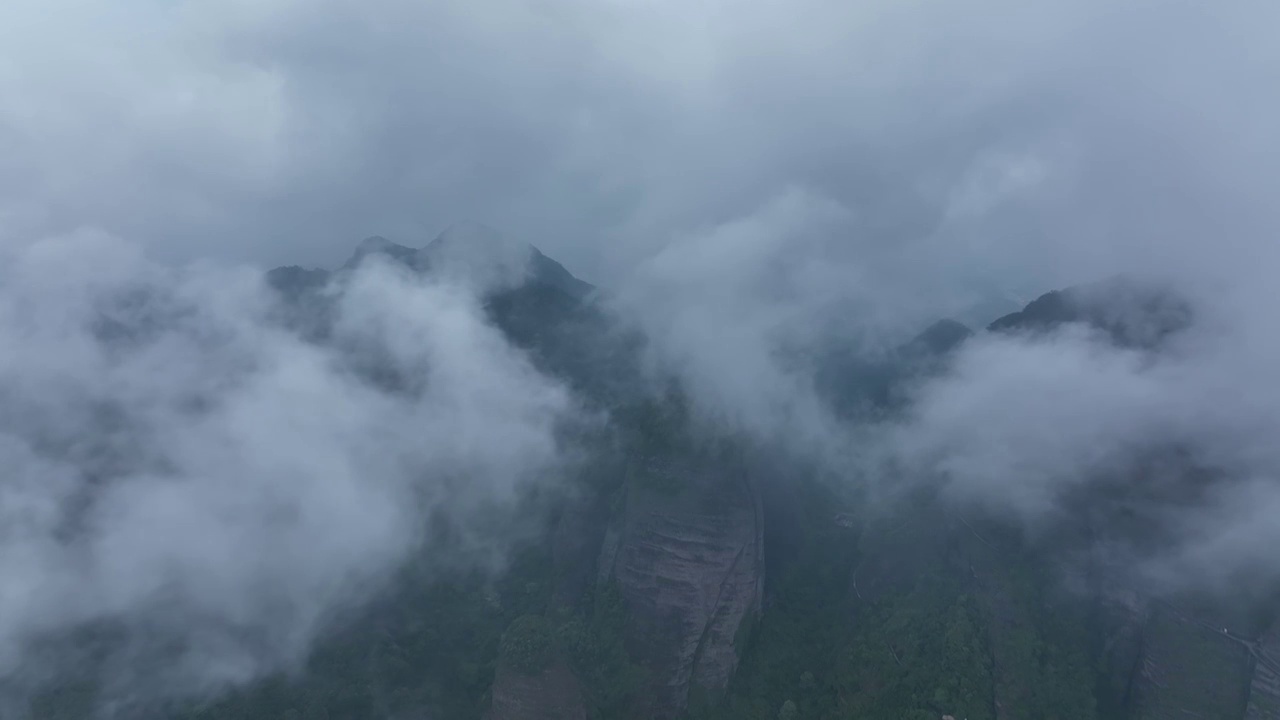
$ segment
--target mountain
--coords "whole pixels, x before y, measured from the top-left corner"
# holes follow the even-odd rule
[[[764,574],[761,502],[749,468],[721,457],[710,458],[702,445],[718,442],[717,438],[692,439],[693,431],[679,416],[679,398],[648,398],[638,371],[636,341],[594,302],[595,289],[532,246],[507,241],[486,227],[466,226],[451,229],[420,249],[373,237],[360,242],[350,259],[334,272],[281,267],[268,273],[269,284],[281,295],[284,321],[324,343],[334,298],[352,273],[371,259],[385,260],[432,278],[477,283],[484,291],[484,306],[490,318],[516,345],[526,349],[542,369],[570,383],[590,401],[612,412],[611,432],[625,447],[622,456],[596,471],[600,477],[562,511],[550,543],[551,560],[561,577],[549,602],[566,612],[595,616],[593,596],[614,592],[628,619],[619,638],[630,663],[648,678],[635,694],[634,717],[676,718],[703,695],[713,697],[725,693],[743,648],[744,629],[759,618]],[[505,661],[498,663],[487,717],[493,720],[572,716],[584,702],[575,694],[600,695],[599,687],[580,690],[567,652],[535,670]]]
[[[277,268],[268,272],[268,283],[277,290],[292,296],[304,291],[317,289],[329,281],[350,273],[371,258],[380,258],[401,264],[417,272],[470,281],[485,289],[504,289],[523,286],[538,286],[554,289],[575,300],[583,300],[595,289],[592,285],[575,277],[558,262],[548,257],[532,245],[508,240],[496,231],[481,225],[458,225],[449,228],[423,247],[414,248],[398,244],[380,236],[371,236],[359,242],[352,254],[335,272],[291,266]]]
[[[1189,304],[1170,288],[1120,277],[1093,284],[1078,286],[1044,294],[1018,311],[1001,317],[990,324],[987,329],[992,332],[1046,332],[1069,323],[1081,323],[1105,334],[1118,346],[1151,348],[1188,326],[1192,320],[1192,312]]]
[[[334,271],[291,266],[276,268],[267,273],[267,283],[279,296],[278,321],[319,343],[329,341],[338,296],[358,268],[372,260],[381,260],[435,280],[468,284],[479,290],[487,315],[515,344],[529,352],[537,367],[565,380],[594,399],[624,392],[632,383],[635,337],[606,318],[603,309],[594,300],[596,289],[529,244],[507,240],[492,229],[479,225],[461,225],[450,228],[421,248],[413,248],[376,235],[360,241],[350,257]]]
[[[993,689],[991,717],[1012,720],[1030,717],[1090,717],[1143,720],[1183,717],[1278,718],[1275,628],[1280,612],[1280,598],[1267,593],[1226,598],[1194,594],[1153,594],[1111,568],[1108,548],[1172,541],[1157,534],[1158,514],[1181,502],[1191,502],[1215,482],[1213,469],[1203,467],[1172,445],[1141,460],[1111,487],[1123,488],[1121,496],[1089,495],[1074,499],[1074,513],[1049,542],[1032,547],[994,519],[964,518],[928,497],[919,497],[890,534],[869,525],[861,542],[873,553],[859,566],[854,591],[874,604],[897,593],[903,603],[919,590],[912,578],[948,576],[975,605],[989,659],[986,669]],[[1044,294],[1022,309],[990,323],[987,333],[1038,335],[1076,324],[1088,327],[1116,346],[1157,351],[1192,322],[1190,305],[1169,288],[1118,279]],[[1076,574],[1088,579],[1088,592],[1054,593],[1055,574]],[[940,358],[955,345],[927,341],[931,332],[915,341],[925,357],[931,347]],[[944,333],[963,343],[968,337],[958,329]],[[1071,678],[1074,688],[1061,684],[1062,677]]]
[[[460,226],[418,248],[369,237],[335,270],[278,267],[266,276],[278,299],[276,320],[317,343],[331,342],[335,304],[359,267],[379,261],[438,281],[471,284],[490,320],[543,371],[563,380],[605,420],[598,426],[565,430],[584,462],[567,480],[570,490],[530,507],[542,532],[518,548],[498,578],[463,569],[409,568],[373,605],[342,619],[299,672],[271,677],[223,697],[156,714],[172,720],[309,720],[411,718],[462,720],[861,720],[867,718],[1022,720],[1280,719],[1280,601],[1268,593],[1223,598],[1155,594],[1118,568],[1109,550],[1131,543],[1163,543],[1157,515],[1172,501],[1192,502],[1215,475],[1176,447],[1157,449],[1125,469],[1110,493],[1083,492],[1069,500],[1063,519],[1035,541],[1001,518],[959,507],[925,481],[899,497],[877,498],[827,479],[819,469],[698,421],[680,382],[656,383],[640,369],[645,339],[613,317],[596,289],[538,250],[478,226]],[[977,332],[954,320],[940,320],[899,346],[870,357],[837,347],[817,353],[816,387],[848,422],[891,419],[910,408],[911,390],[923,378],[944,375],[969,344],[998,335],[1040,335],[1076,325],[1117,346],[1158,353],[1194,320],[1189,304],[1168,288],[1119,279],[1047,293]],[[31,719],[85,717],[67,693],[49,699]],[[402,381],[361,365],[369,380],[399,393]]]

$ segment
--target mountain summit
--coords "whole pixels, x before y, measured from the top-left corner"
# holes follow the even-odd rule
[[[584,299],[595,287],[574,276],[558,262],[548,257],[531,244],[509,238],[489,226],[476,223],[461,223],[451,226],[424,247],[415,248],[399,244],[381,236],[372,236],[360,241],[349,259],[337,271],[349,273],[371,256],[380,256],[402,263],[414,270],[441,278],[473,284],[484,292],[507,290],[530,284],[554,288],[576,300]],[[271,272],[273,282],[301,279],[302,268],[281,268]],[[308,282],[314,282],[323,271],[306,271]]]
[[[411,264],[419,251],[412,248],[397,244],[381,236],[371,236],[361,241],[357,246],[351,257],[343,264],[342,269],[354,269],[367,258],[374,255],[382,255]]]
[[[422,266],[451,279],[474,283],[480,287],[490,289],[510,288],[521,284],[530,274],[534,249],[532,245],[507,238],[492,228],[478,224],[466,223],[452,226],[417,253]]]

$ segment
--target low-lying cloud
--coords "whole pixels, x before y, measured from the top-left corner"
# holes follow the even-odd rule
[[[550,428],[572,403],[483,322],[472,293],[450,283],[421,285],[376,265],[352,282],[336,326],[341,341],[420,379],[409,399],[388,397],[357,379],[349,356],[303,343],[272,325],[256,272],[193,266],[173,275],[141,259],[138,249],[98,238],[30,241],[85,224],[126,236],[167,260],[220,259],[333,264],[355,238],[378,232],[411,246],[458,220],[480,220],[539,247],[605,289],[620,312],[644,328],[662,365],[680,375],[706,415],[812,458],[850,481],[895,486],[938,480],[952,502],[979,506],[1034,530],[1062,519],[1080,494],[1132,482],[1168,446],[1213,480],[1194,486],[1194,502],[1155,502],[1152,513],[1174,542],[1155,554],[1132,549],[1145,575],[1173,587],[1273,575],[1280,430],[1280,339],[1273,318],[1280,224],[1273,197],[1280,181],[1277,27],[1280,6],[1272,2],[935,0],[699,2],[299,0],[123,2],[10,0],[0,15],[0,247],[12,248],[0,274],[0,449],[15,478],[2,505],[15,583],[0,588],[0,663],[12,663],[29,636],[66,624],[140,613],[161,588],[176,606],[251,628],[292,602],[303,609],[265,631],[281,657],[249,653],[220,633],[194,635],[233,679],[297,655],[325,612],[408,551],[431,504],[504,499],[557,458]],[[1158,352],[1116,347],[1081,326],[1035,337],[980,335],[967,341],[944,374],[921,382],[902,418],[855,427],[832,410],[813,362],[828,341],[879,358],[939,317],[960,317],[975,329],[1043,292],[1124,272],[1165,282],[1193,304],[1195,323]]]
[[[1166,587],[1228,589],[1234,581],[1256,588],[1280,578],[1280,565],[1269,550],[1280,538],[1272,511],[1280,500],[1280,459],[1274,440],[1280,432],[1280,396],[1276,396],[1275,368],[1280,360],[1280,343],[1267,309],[1230,302],[1241,294],[1200,296],[1192,324],[1155,349],[1119,347],[1103,333],[1075,324],[1040,336],[989,334],[971,340],[958,354],[949,372],[918,387],[906,419],[891,429],[888,444],[908,475],[940,479],[949,498],[1014,520],[1034,535],[1047,534],[1081,508],[1071,500],[1084,494],[1094,506],[1105,506],[1119,492],[1138,513],[1157,519],[1161,547],[1149,548],[1140,569]],[[1119,527],[1098,527],[1099,535],[1124,534]],[[1103,520],[1120,525],[1119,515]]]
[[[332,346],[310,344],[274,322],[274,305],[259,270],[198,265],[174,269],[154,265],[134,246],[97,233],[43,240],[6,254],[0,275],[0,440],[0,577],[0,687],[21,692],[56,668],[42,666],[33,650],[69,631],[107,627],[125,632],[106,668],[105,688],[127,700],[146,693],[206,691],[298,664],[332,616],[363,601],[411,556],[497,568],[511,539],[475,531],[485,514],[509,509],[531,485],[562,475],[555,429],[574,412],[574,402],[563,386],[541,375],[486,321],[473,287],[425,280],[377,261],[363,264],[338,298]],[[415,381],[414,392],[388,393],[370,381],[343,346],[376,349],[380,363]],[[426,531],[443,510],[458,539],[446,550],[429,545]]]

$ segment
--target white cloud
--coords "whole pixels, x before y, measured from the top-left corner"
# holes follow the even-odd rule
[[[372,263],[358,272],[338,304],[337,345],[351,338],[382,348],[385,362],[418,381],[419,394],[387,394],[356,375],[341,351],[310,345],[269,322],[270,305],[259,270],[200,265],[170,271],[151,264],[132,246],[97,234],[45,240],[8,254],[0,284],[0,449],[7,471],[0,492],[0,677],[30,677],[28,646],[45,636],[99,621],[124,622],[145,650],[179,641],[184,649],[155,684],[127,691],[183,690],[237,681],[299,662],[329,616],[369,596],[393,570],[415,553],[433,554],[424,532],[434,510],[445,510],[464,533],[493,508],[509,508],[523,490],[563,474],[555,429],[574,412],[573,400],[560,384],[541,375],[487,323],[474,295],[464,288],[435,284]],[[454,559],[489,567],[501,562],[504,546],[512,537],[477,537]]]
[[[347,563],[363,553],[390,558],[413,526],[398,500],[419,465],[482,474],[481,493],[508,493],[522,458],[552,458],[546,427],[567,401],[484,326],[465,292],[446,286],[407,288],[393,275],[357,282],[341,326],[404,366],[443,380],[412,403],[389,400],[352,381],[329,356],[263,325],[254,274],[189,268],[174,285],[133,248],[94,238],[31,245],[29,239],[100,226],[163,258],[335,264],[356,238],[378,233],[415,246],[458,219],[487,222],[612,288],[715,415],[846,460],[857,448],[787,351],[834,333],[887,342],[994,297],[1032,293],[1129,270],[1171,279],[1197,302],[1198,328],[1175,355],[1154,362],[1068,333],[1042,342],[984,339],[967,349],[953,374],[923,388],[915,414],[892,446],[923,469],[946,471],[954,494],[1035,518],[1097,469],[1164,434],[1187,440],[1233,480],[1201,515],[1184,518],[1188,541],[1172,567],[1205,567],[1265,534],[1261,511],[1224,524],[1237,507],[1265,508],[1275,470],[1277,334],[1270,317],[1280,256],[1276,251],[1280,104],[1271,92],[1280,59],[1273,36],[1280,5],[1262,0],[1216,3],[1176,0],[1021,2],[774,0],[755,2],[289,0],[10,0],[0,5],[0,244],[9,255],[0,284],[0,377],[11,396],[7,445],[24,506],[51,506],[85,460],[74,453],[53,463],[31,443],[32,432],[89,457],[138,443],[142,466],[118,469],[119,513],[142,529],[194,508],[239,508],[237,496],[189,494],[163,477],[206,478],[197,488],[240,487],[242,475],[272,479],[255,509],[302,503],[281,536],[210,534],[212,541],[103,556],[140,583],[90,589],[126,609],[185,555],[225,570],[183,583],[232,594],[279,563],[298,565],[297,585],[267,585],[289,599],[334,577],[300,549],[315,527],[351,519],[321,545]],[[174,314],[184,331],[122,353],[104,350],[82,327],[107,290],[138,283],[173,297],[155,312]],[[101,573],[63,573],[63,550],[39,542],[5,560],[52,573],[2,591],[16,618],[40,608],[62,583],[108,583]],[[141,426],[104,437],[105,448],[77,446],[102,403],[123,405]],[[256,541],[280,548],[264,565],[223,563]],[[364,514],[345,514],[358,478],[374,477]],[[129,526],[107,525],[101,550],[136,542]],[[30,497],[31,478],[49,478],[52,495]],[[52,603],[54,619],[98,610]],[[302,500],[282,489],[331,482]],[[270,598],[246,595],[241,617]],[[512,442],[487,442],[491,424]],[[194,417],[188,405],[220,400]]]

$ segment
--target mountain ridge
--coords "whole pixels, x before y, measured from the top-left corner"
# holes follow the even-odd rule
[[[1230,720],[1277,720],[1272,666],[1251,661],[1229,634],[1207,632],[1223,613],[1180,599],[1173,605],[1114,576],[1097,554],[1099,545],[1143,528],[1123,512],[1125,502],[1141,502],[1142,476],[1131,477],[1135,499],[1087,500],[1089,513],[1055,530],[1056,546],[1034,545],[998,518],[960,512],[927,489],[900,510],[837,512],[829,489],[807,470],[770,457],[754,458],[733,438],[707,436],[689,424],[679,388],[670,396],[593,393],[612,419],[609,439],[577,495],[555,514],[543,552],[550,571],[544,598],[519,608],[544,629],[538,637],[552,665],[530,673],[499,657],[486,676],[489,688],[477,711],[490,720],[539,720],[559,713],[605,720],[773,720],[789,706],[801,717],[847,720],[876,716],[959,717],[981,720],[1164,720],[1190,713]],[[1033,337],[1076,323],[1093,329],[1099,342],[1156,353],[1195,320],[1189,304],[1169,288],[1117,279],[1049,292],[975,331],[953,319],[934,322],[873,366],[837,357],[823,371],[882,417],[894,417],[911,400],[907,390],[928,377],[945,376],[958,353],[984,337],[1017,334]],[[484,304],[497,326],[552,374],[583,384],[636,353],[630,346],[590,350],[610,325],[592,310],[596,290],[530,245],[526,282],[490,293]],[[424,274],[435,270],[422,251],[376,237],[361,242],[346,267],[380,254]],[[285,267],[270,272],[297,305],[335,277],[330,271]],[[1202,469],[1166,463],[1133,472],[1181,472],[1186,483],[1202,482]],[[1060,574],[1069,571],[1088,578],[1085,591],[1063,591]],[[1258,630],[1259,647],[1275,647],[1275,622]],[[622,370],[614,382],[628,387],[639,377]],[[825,619],[817,627],[805,624],[815,612]]]

